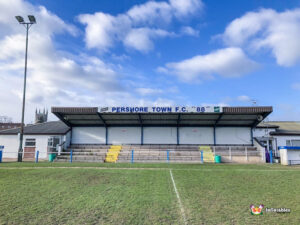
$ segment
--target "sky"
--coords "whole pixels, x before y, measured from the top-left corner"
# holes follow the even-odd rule
[[[234,0],[166,0],[162,1],[128,0],[74,0],[70,1],[38,0],[0,0],[0,116],[10,116],[14,122],[20,122],[21,114],[24,68],[25,40],[25,30],[13,16],[20,15],[26,19],[27,15],[35,15],[37,23],[30,28],[29,35],[28,69],[25,120],[26,124],[34,121],[34,113],[36,109],[47,109],[51,111],[52,106],[203,106],[209,105],[232,106],[252,106],[255,101],[257,106],[273,106],[273,112],[268,120],[300,120],[300,0],[283,1],[279,0],[250,0],[246,1]],[[56,120],[55,115],[50,115],[49,120]]]

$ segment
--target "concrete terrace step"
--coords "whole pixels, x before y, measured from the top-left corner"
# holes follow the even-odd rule
[[[137,151],[157,151],[161,152],[172,151],[184,151],[182,152],[186,151],[184,152],[194,151],[199,152],[199,150],[197,149],[122,149],[122,151],[129,151],[131,152],[132,150]]]
[[[67,152],[70,152],[72,150],[74,152],[107,152],[108,149],[73,149],[69,148],[68,147]]]
[[[168,149],[197,149],[198,151],[199,147],[197,146],[192,147],[176,146],[177,145],[169,146],[164,146],[166,147],[160,146],[147,146],[141,145],[143,146],[123,146],[122,150],[123,149],[159,149],[163,150]]]
[[[167,161],[165,160],[134,160],[135,163],[167,163]],[[199,161],[195,160],[191,161],[173,160],[168,162],[173,163],[197,163],[197,164],[201,163],[200,159]],[[132,161],[130,160],[125,160],[121,159],[117,161],[120,163],[128,163]]]
[[[105,157],[97,156],[73,156],[72,159],[72,161],[90,160],[99,161],[104,161]],[[59,156],[55,159],[59,160],[61,159],[70,160],[70,156]]]
[[[203,154],[204,162],[214,162],[214,155],[220,155],[226,157],[230,156],[229,148],[231,151],[231,156],[241,157],[245,156],[245,148],[247,148],[247,155],[250,157],[260,156],[260,151],[257,151],[256,147],[250,146],[212,146],[204,145],[206,146],[194,145],[168,145],[164,144],[148,145],[150,144],[140,145],[135,144],[131,145],[104,145],[90,144],[86,145],[82,144],[72,144],[67,150],[57,157],[56,161],[70,161],[70,152],[72,149],[73,155],[73,161],[79,162],[104,162],[107,158],[107,161],[127,162],[131,162],[132,149],[134,152],[134,162],[167,162],[167,150],[169,150],[169,158],[170,162],[195,163],[201,162],[201,154],[200,150],[203,150]]]
[[[129,150],[122,150],[122,152],[132,152],[130,151],[134,150],[134,152],[168,152],[166,151],[173,152],[184,152],[182,153],[187,152],[201,152],[198,150],[180,150],[182,149],[175,150],[171,149],[173,150],[166,150],[150,149],[133,149]]]
[[[246,149],[248,150],[242,149],[232,149],[231,148],[231,152],[242,152],[249,151],[247,152],[259,151],[256,149]],[[230,150],[228,149],[216,149],[215,152],[229,152]]]
[[[216,152],[215,155],[226,156],[231,156],[229,155],[236,156],[242,156],[246,155],[245,151],[241,151],[231,152],[231,155],[230,152],[226,151],[227,152],[222,151],[224,152]],[[262,154],[258,151],[248,151],[247,154],[249,156],[259,156]]]
[[[109,149],[110,145],[70,145],[69,148],[72,149]]]
[[[249,150],[249,151],[253,150],[256,151],[257,149],[258,148],[249,146],[241,147],[237,147],[235,146],[230,148],[232,149],[230,150],[235,151],[233,150],[241,151],[245,151],[245,149]],[[219,147],[217,145],[214,149],[216,150],[214,151],[226,150],[224,151],[229,151],[230,147]]]
[[[135,156],[132,158],[137,159],[158,159],[167,160],[167,157],[165,156],[154,156],[144,155],[142,156]],[[170,160],[174,159],[189,160],[193,160],[198,159],[196,160],[201,160],[201,157],[200,156],[196,157],[188,156],[170,156],[169,158]],[[131,159],[131,156],[119,156],[119,159]]]
[[[175,153],[171,153],[169,154],[170,158],[172,156],[185,156],[200,157],[200,153],[199,152],[187,153],[181,153],[173,152]],[[167,153],[160,153],[150,152],[144,153],[146,152],[140,152],[138,153],[134,152],[134,156],[140,156],[144,155],[155,156],[167,156]],[[126,153],[122,152],[118,155],[121,156],[129,156],[133,155],[130,153]]]
[[[124,145],[123,144],[122,149],[153,149],[197,149],[200,147],[197,145],[190,146],[182,145]]]
[[[105,156],[106,154],[106,152],[73,152],[73,154],[72,152],[73,156],[79,156],[77,155],[88,156]],[[61,152],[61,156],[70,155],[70,152]]]
[[[89,160],[84,159],[80,159],[74,160],[73,158],[73,162],[91,162],[104,163],[104,160],[97,160],[99,159],[95,160],[93,160],[87,159]],[[67,159],[56,159],[55,162],[68,162],[71,160]]]

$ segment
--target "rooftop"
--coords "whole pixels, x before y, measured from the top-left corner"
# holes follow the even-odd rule
[[[300,135],[300,121],[267,121],[269,122],[264,122],[259,124],[258,127],[265,128],[276,128],[276,131],[274,132],[270,132],[271,135]]]
[[[70,127],[73,126],[235,126],[254,127],[273,111],[272,107],[228,107],[210,106],[204,107],[199,107],[107,107],[103,108],[99,107],[52,107],[52,112],[63,122]],[[129,111],[134,108],[137,110]]]
[[[0,131],[3,130],[14,128],[20,127],[21,125],[21,123],[17,123],[7,122],[4,123],[0,122]]]
[[[51,122],[39,123],[41,124],[28,125],[24,127],[24,134],[29,134],[34,135],[32,134],[39,135],[48,135],[46,134],[53,135],[66,134],[70,129],[67,125],[60,121],[49,121]],[[0,135],[18,135],[16,134],[20,133],[20,128],[15,128],[13,129],[9,129],[0,131]]]

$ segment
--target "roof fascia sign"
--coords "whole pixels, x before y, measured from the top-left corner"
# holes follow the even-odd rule
[[[121,106],[119,107],[99,107],[98,110],[99,113],[219,113],[223,112],[223,108],[219,106],[197,106],[187,107],[183,106],[165,107],[133,107]]]

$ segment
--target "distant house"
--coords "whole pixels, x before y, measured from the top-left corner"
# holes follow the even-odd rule
[[[19,128],[21,125],[21,123],[0,123],[0,131],[3,130],[15,128]]]
[[[61,148],[65,148],[69,145],[70,141],[70,128],[61,121],[54,121],[37,124],[24,126],[24,131],[23,146],[24,152],[23,159],[32,159],[35,157],[35,153],[38,149],[40,158],[45,159],[48,157],[48,152],[58,151]],[[3,156],[4,160],[6,158],[16,159],[17,158],[19,143],[19,138],[20,128],[13,128],[0,131],[0,145],[4,146]]]
[[[280,155],[278,150],[280,146],[300,146],[300,121],[271,121],[269,122],[263,122],[258,125],[254,130],[254,137],[255,137],[262,143],[266,146],[268,150],[272,149],[274,153],[274,155],[279,157],[279,155]]]

